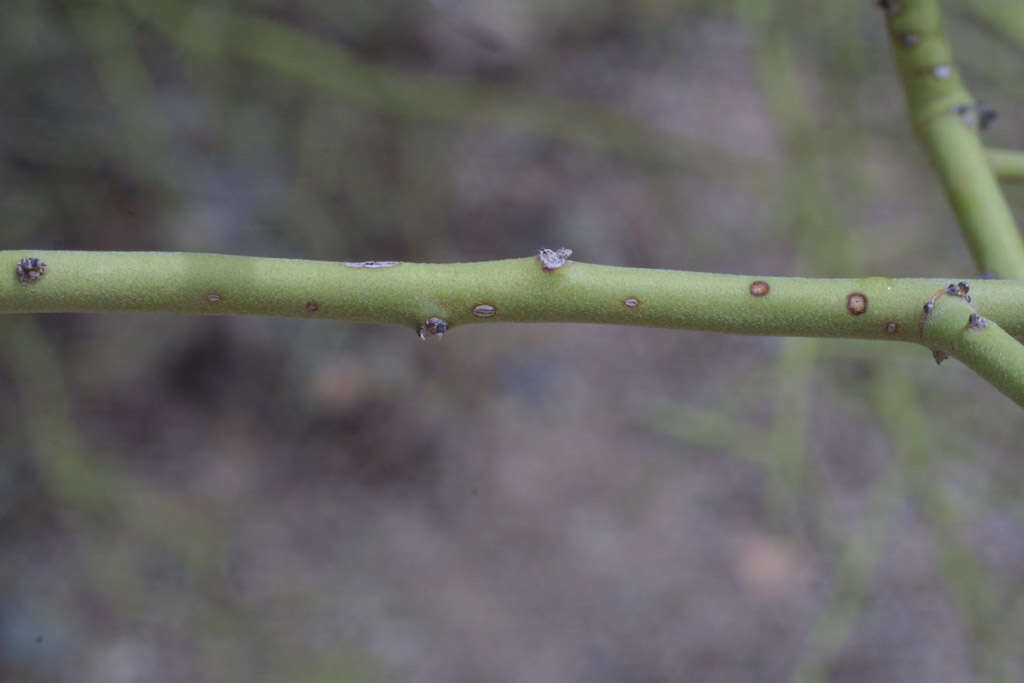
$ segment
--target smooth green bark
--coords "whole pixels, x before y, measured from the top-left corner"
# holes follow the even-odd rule
[[[958,219],[963,236],[979,269],[1003,278],[1024,278],[1024,244],[978,135],[977,129],[979,116],[975,101],[965,87],[952,60],[952,50],[943,32],[938,0],[900,0],[888,3],[886,14],[894,59],[902,80],[913,124],[939,175]]]
[[[398,263],[390,267],[363,267],[335,262],[171,252],[88,252],[42,251],[0,251],[0,267],[9,273],[0,286],[0,311],[7,313],[78,312],[145,312],[260,315],[397,324],[415,329],[429,317],[440,317],[452,327],[470,323],[509,322],[590,322],[764,335],[831,337],[920,341],[920,309],[926,300],[951,282],[947,279],[900,279],[880,278],[825,279],[731,275],[597,265],[571,261],[553,271],[545,271],[537,257],[470,263],[440,264]],[[1024,338],[1024,282],[978,280],[970,282],[975,303],[982,315],[1000,320],[1011,334]],[[45,274],[33,283],[22,284],[15,275],[18,261],[31,255],[47,263]]]

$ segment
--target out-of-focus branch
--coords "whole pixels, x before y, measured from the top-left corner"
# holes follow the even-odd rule
[[[1012,182],[1024,182],[1024,151],[1014,150],[996,149],[988,148],[987,153],[989,162],[993,171],[1001,181]]]
[[[940,9],[937,0],[882,0],[880,4],[886,15],[894,60],[900,73],[914,126],[935,165],[960,224],[961,231],[979,268],[1002,278],[1024,278],[1024,244],[977,133],[980,116],[976,103],[963,84],[952,59],[952,50],[942,28]]]

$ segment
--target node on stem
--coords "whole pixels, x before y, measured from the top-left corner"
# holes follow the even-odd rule
[[[560,268],[565,265],[572,254],[573,250],[565,247],[554,250],[545,248],[538,251],[538,259],[544,272],[550,272]]]
[[[16,274],[17,278],[21,284],[27,284],[35,282],[45,274],[46,264],[40,259],[33,257],[27,257],[20,260],[16,268]]]
[[[418,335],[421,340],[426,340],[431,337],[435,336],[439,339],[443,337],[444,333],[448,331],[449,325],[446,320],[436,317],[430,317],[424,323],[420,324],[417,331]]]

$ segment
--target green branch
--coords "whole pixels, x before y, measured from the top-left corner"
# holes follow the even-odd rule
[[[930,311],[922,317],[922,343],[934,350],[939,361],[946,355],[954,357],[983,377],[1003,393],[1020,405],[1024,406],[1024,345],[993,321],[980,314],[968,299],[947,295],[936,298]]]
[[[1024,244],[977,133],[980,113],[974,100],[963,84],[952,59],[951,47],[942,30],[938,0],[886,0],[881,3],[886,13],[894,59],[900,74],[914,126],[935,165],[960,224],[963,235],[979,268],[1005,278],[1024,278]]]
[[[564,252],[549,252],[543,257],[451,264],[372,262],[365,264],[188,253],[134,252],[0,251],[0,269],[10,273],[0,284],[0,313],[74,312],[145,312],[258,315],[398,324],[415,330],[433,317],[445,322],[449,328],[472,323],[511,322],[590,322],[747,334],[921,341],[921,305],[950,281],[931,279],[821,279],[728,275],[596,265],[566,260]],[[982,315],[1001,321],[1012,335],[1024,337],[1024,282],[978,280],[971,291]],[[29,268],[29,256],[45,262],[45,270]]]
[[[989,148],[987,152],[989,163],[993,171],[1000,180],[1006,182],[1024,182],[1024,152],[1017,150],[994,149]]]

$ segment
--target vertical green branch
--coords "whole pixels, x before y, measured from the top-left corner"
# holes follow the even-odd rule
[[[904,87],[913,124],[939,174],[953,208],[958,217],[962,233],[980,270],[992,273],[1001,278],[1024,279],[1024,244],[977,133],[979,114],[976,103],[964,85],[953,62],[951,47],[943,32],[938,0],[882,0],[880,4],[886,14],[893,55]]]

